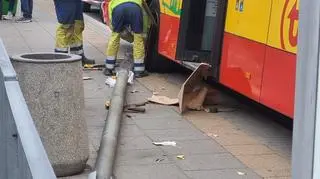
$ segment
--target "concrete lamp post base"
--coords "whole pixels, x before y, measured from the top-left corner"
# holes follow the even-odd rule
[[[33,119],[35,123],[51,163],[57,176],[68,176],[82,172],[85,168],[89,155],[88,136],[86,123],[82,113],[84,106],[84,93],[82,77],[81,62],[81,57],[76,55],[52,53],[34,53],[15,56],[11,59],[17,74],[20,85]]]

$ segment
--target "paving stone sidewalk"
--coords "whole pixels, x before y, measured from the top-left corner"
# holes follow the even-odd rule
[[[124,114],[121,130],[121,135],[116,162],[115,173],[117,179],[133,179],[137,178],[144,179],[209,179],[258,179],[263,178],[237,158],[219,142],[210,137],[193,125],[192,121],[186,120],[176,112],[176,107],[163,106],[152,104],[147,104],[145,114]],[[4,42],[10,56],[11,55],[29,52],[34,52],[53,51],[56,21],[53,4],[53,1],[39,0],[35,0],[34,22],[27,24],[18,24],[7,21],[0,21],[0,37]],[[89,166],[93,167],[95,162],[100,142],[101,135],[107,114],[104,105],[105,101],[111,98],[112,92],[112,88],[107,87],[104,83],[105,79],[101,72],[84,72],[84,76],[89,76],[93,78],[92,80],[84,81],[85,97],[85,115],[88,125],[90,145],[90,158],[88,162]],[[97,23],[91,18],[86,16],[85,45],[84,44],[85,51],[88,57],[96,59],[97,63],[103,63],[105,57],[104,53],[108,38],[109,30],[101,24]],[[134,85],[128,87],[128,92],[127,103],[136,103],[144,101],[153,94],[146,84],[135,80]],[[177,147],[160,147],[152,144],[153,141],[177,141]],[[131,52],[131,46],[123,41],[120,52],[120,59]],[[85,173],[70,178],[87,178],[88,169]],[[185,160],[178,159],[176,155],[185,155]],[[133,90],[139,91],[136,93],[129,93]]]

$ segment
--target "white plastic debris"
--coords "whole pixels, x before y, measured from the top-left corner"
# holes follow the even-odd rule
[[[91,80],[92,78],[93,77],[89,77],[85,76],[84,78],[83,76],[83,80]]]
[[[132,85],[133,83],[134,77],[134,73],[131,71],[129,71],[129,74],[128,83]]]
[[[174,141],[164,141],[162,142],[153,142],[154,145],[159,146],[174,146],[175,147],[176,146],[176,142]]]
[[[237,174],[241,176],[247,175],[246,174],[246,173],[238,171]]]
[[[106,86],[107,84],[108,86],[113,88],[115,86],[117,77],[118,76],[118,72],[116,75],[117,76],[108,76],[105,82]],[[133,84],[134,78],[134,73],[131,71],[129,71],[128,78],[129,76],[128,81],[128,82],[131,86]]]
[[[208,136],[211,137],[216,137],[214,138],[219,137],[219,135],[211,133],[208,133]]]
[[[106,86],[107,84],[108,86],[113,88],[115,86],[116,82],[116,78],[114,77],[113,77],[108,76],[105,82]]]

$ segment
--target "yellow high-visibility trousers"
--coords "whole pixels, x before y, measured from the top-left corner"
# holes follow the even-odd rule
[[[81,20],[76,20],[74,24],[59,24],[56,31],[56,45],[55,50],[56,52],[67,53],[68,53],[70,49],[70,53],[79,55],[83,55],[84,54],[83,47],[83,38],[84,22]]]
[[[142,34],[134,34],[133,50],[134,64],[134,69],[132,69],[136,72],[141,72],[145,71],[144,59],[145,57],[145,50],[144,39]]]
[[[74,28],[74,32],[72,38],[71,37],[70,48],[70,53],[78,55],[82,55],[84,54],[83,45],[83,37],[84,25],[84,21],[82,20],[75,20]]]
[[[109,40],[106,52],[107,57],[105,61],[105,65],[107,69],[113,70],[115,67],[116,59],[120,44],[120,34],[116,32],[112,32],[111,36]]]
[[[55,52],[66,53],[70,52],[69,51],[70,43],[73,35],[74,29],[74,25],[72,24],[61,24],[59,23],[57,27],[56,34],[56,39]]]
[[[133,70],[137,72],[141,72],[145,71],[145,67],[144,63],[145,53],[144,39],[142,34],[134,34],[133,49],[134,64],[134,68]],[[112,32],[111,36],[109,40],[108,45],[106,52],[107,58],[105,61],[105,64],[106,68],[111,70],[114,69],[116,61],[117,55],[120,45],[120,34],[116,32]]]

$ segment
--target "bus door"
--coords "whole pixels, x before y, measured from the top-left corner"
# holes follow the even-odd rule
[[[220,58],[223,34],[224,30],[224,23],[226,7],[226,0],[183,0],[182,11],[180,24],[180,28],[177,47],[177,59],[182,61],[182,63],[188,67],[193,66],[193,69],[197,67],[197,64],[202,63],[207,63],[212,65],[214,73],[214,77],[218,79],[218,70]]]

